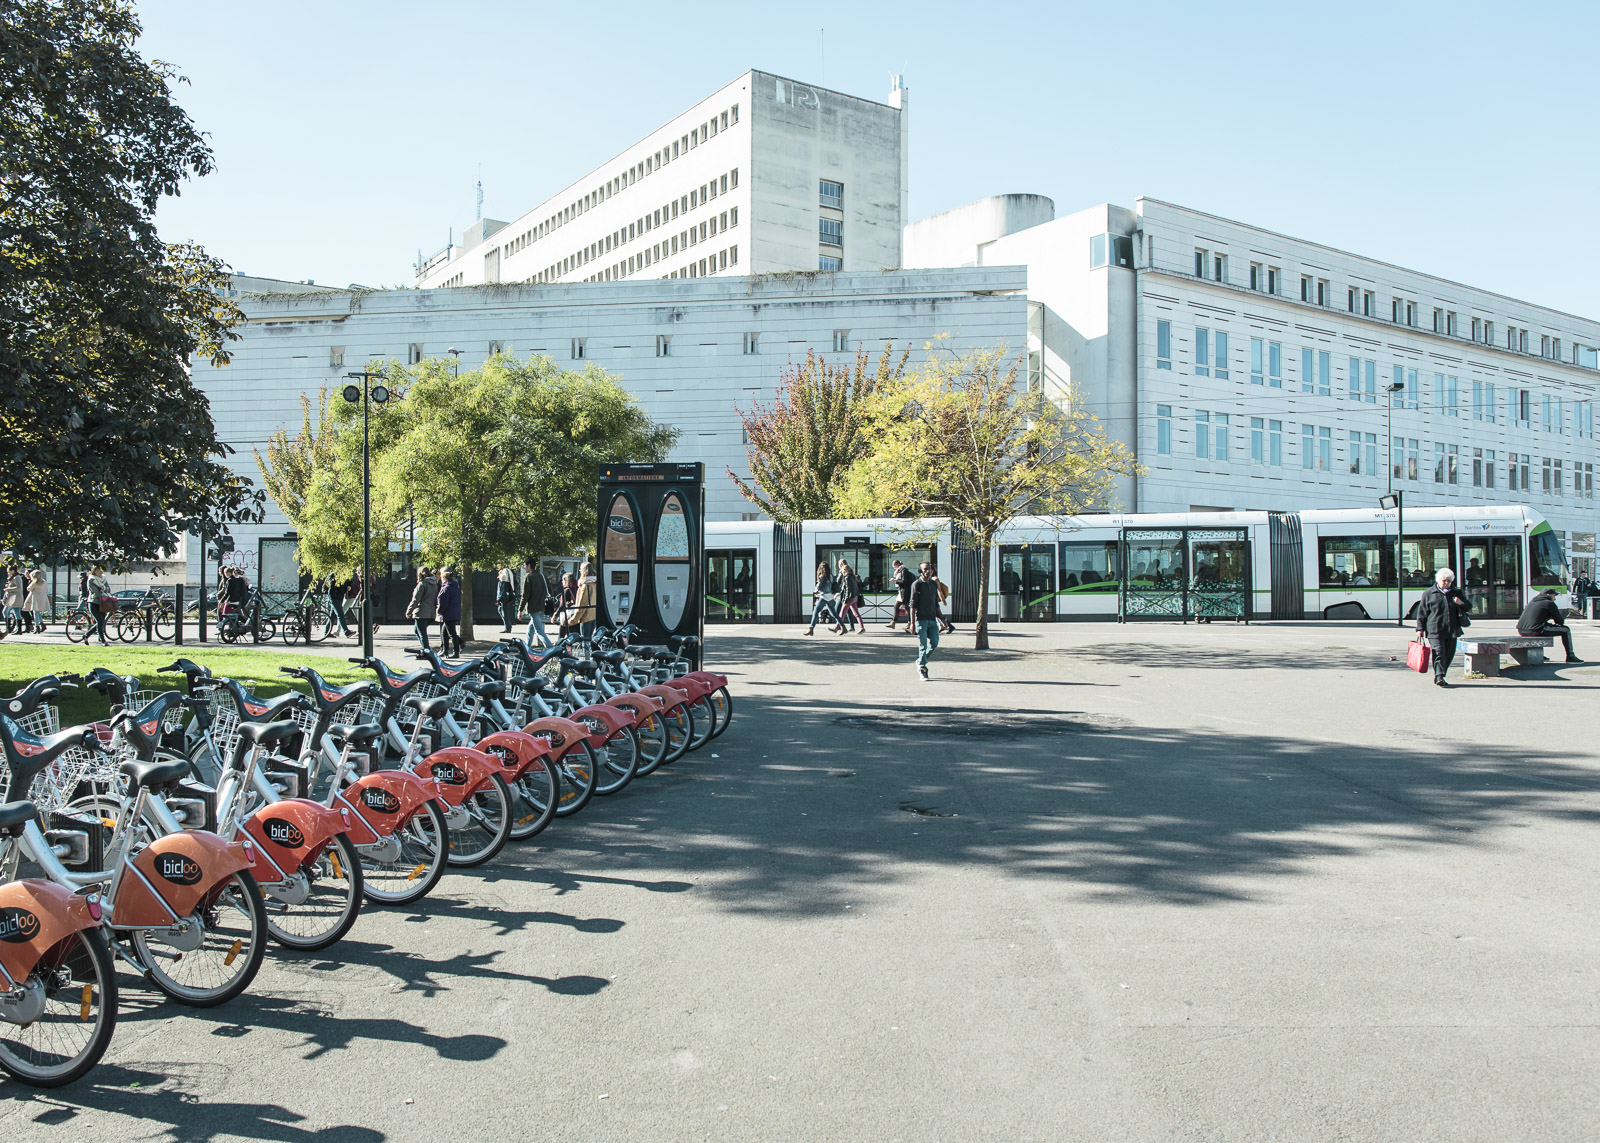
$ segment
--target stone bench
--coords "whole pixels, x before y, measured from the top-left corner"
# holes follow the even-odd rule
[[[1463,640],[1459,645],[1466,657],[1465,670],[1466,677],[1498,677],[1500,673],[1500,656],[1510,654],[1517,666],[1540,665],[1544,663],[1544,648],[1553,646],[1554,638],[1550,636],[1515,636],[1481,640]]]

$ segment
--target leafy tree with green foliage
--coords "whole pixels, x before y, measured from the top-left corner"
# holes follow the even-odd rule
[[[154,214],[161,197],[177,194],[183,180],[212,170],[211,150],[170,93],[179,78],[168,64],[143,59],[134,47],[141,29],[130,4],[119,0],[5,0],[0,5],[0,379],[0,542],[31,557],[124,562],[172,551],[184,526],[211,529],[260,516],[262,497],[220,461],[230,450],[217,441],[205,398],[188,379],[187,361],[196,353],[222,364],[230,328],[241,314],[218,290],[228,284],[224,266],[195,245],[163,243],[155,231]]]
[[[393,433],[373,457],[374,513],[392,521],[414,509],[422,549],[431,563],[456,566],[463,589],[463,638],[472,638],[472,569],[514,565],[526,556],[587,550],[593,545],[597,467],[604,462],[662,461],[677,438],[677,430],[655,424],[611,375],[592,363],[581,372],[565,371],[544,355],[521,361],[502,353],[478,369],[455,376],[444,362],[433,358],[410,370],[393,362],[385,366],[386,383],[405,392],[386,415],[394,418]]]
[[[912,374],[876,390],[862,405],[864,456],[851,468],[841,505],[856,516],[908,516],[907,536],[919,534],[919,521],[946,517],[970,533],[979,552],[978,610],[974,649],[988,650],[989,558],[998,533],[1017,516],[1054,513],[1071,514],[1113,506],[1116,478],[1135,474],[1138,467],[1126,445],[1108,440],[1094,417],[1080,410],[1064,409],[1019,382],[1020,362],[1000,347],[959,353],[941,348]]]
[[[728,475],[744,495],[777,522],[832,518],[845,473],[863,451],[860,408],[863,401],[878,389],[898,383],[904,373],[910,350],[893,359],[892,346],[886,345],[874,367],[863,347],[852,364],[831,364],[810,350],[804,363],[784,369],[773,405],[754,403],[749,411],[738,410],[744,427],[751,480],[744,480],[729,469]]]

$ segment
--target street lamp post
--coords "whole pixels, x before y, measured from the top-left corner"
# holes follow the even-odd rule
[[[1379,500],[1383,508],[1394,508],[1397,512],[1396,572],[1397,584],[1397,625],[1403,627],[1406,623],[1404,612],[1403,554],[1403,492],[1394,490],[1394,439],[1392,431],[1392,421],[1395,394],[1403,390],[1404,382],[1393,382],[1385,388],[1389,398],[1388,417],[1388,444],[1386,450],[1388,473],[1388,494]]]
[[[447,349],[447,353],[452,356],[453,362],[453,379],[459,376],[459,357],[462,351],[458,348],[451,347]]]
[[[347,385],[343,390],[343,398],[352,404],[361,402],[363,410],[363,540],[361,633],[364,657],[370,658],[374,655],[373,642],[370,561],[370,405],[374,400],[381,405],[389,401],[390,393],[384,384],[370,385],[371,380],[382,375],[365,371],[353,371],[346,374],[348,378],[360,378],[362,385]]]

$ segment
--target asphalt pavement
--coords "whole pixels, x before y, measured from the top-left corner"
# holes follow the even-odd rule
[[[713,630],[706,659],[732,676],[735,721],[722,739],[477,869],[452,873],[417,907],[364,913],[346,941],[322,954],[271,953],[251,993],[215,1011],[181,1010],[126,975],[122,1023],[100,1069],[72,1088],[46,1094],[1,1082],[0,1127],[10,1139],[277,1140],[1293,1140],[1592,1140],[1600,1135],[1599,759],[1594,734],[1600,666],[1530,668],[1441,690],[1404,669],[1405,632],[1379,624],[1008,624],[987,655],[972,651],[969,630],[945,638],[927,684],[914,676],[914,639],[876,627],[864,637],[755,626]],[[1600,662],[1600,629],[1580,624],[1578,653]]]

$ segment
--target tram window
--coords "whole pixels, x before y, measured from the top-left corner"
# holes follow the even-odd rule
[[[1401,564],[1404,586],[1423,588],[1433,585],[1438,570],[1451,568],[1452,536],[1436,536],[1406,537],[1401,546]]]
[[[1362,536],[1358,537],[1323,537],[1319,539],[1321,559],[1321,586],[1325,588],[1394,587],[1393,556],[1393,539],[1382,536]]]
[[[1534,588],[1556,587],[1561,589],[1567,583],[1565,560],[1560,543],[1552,531],[1545,531],[1529,537],[1529,546],[1532,569],[1531,583]]]
[[[1060,590],[1076,594],[1093,593],[1115,593],[1118,589],[1119,569],[1117,560],[1118,546],[1117,541],[1066,541],[1059,544]]]
[[[1179,533],[1170,538],[1129,537],[1128,542],[1128,577],[1130,582],[1145,586],[1173,586],[1186,580],[1184,541]]]
[[[826,563],[830,574],[837,575],[839,560],[845,560],[861,580],[863,594],[883,594],[895,591],[892,583],[893,559],[899,559],[915,573],[921,562],[928,562],[937,568],[932,549],[894,549],[882,544],[834,546],[817,545],[815,562],[809,570],[808,585],[815,574],[816,563]]]

